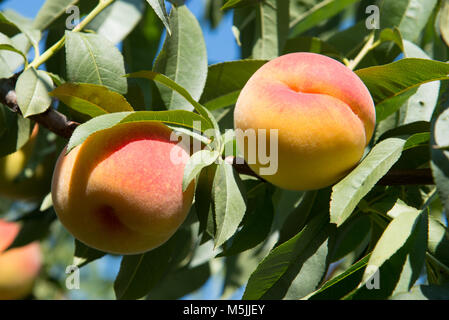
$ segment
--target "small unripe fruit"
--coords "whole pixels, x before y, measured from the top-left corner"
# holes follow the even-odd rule
[[[0,220],[0,300],[14,300],[24,298],[31,293],[35,280],[40,270],[42,262],[41,250],[38,243],[32,243],[21,247],[15,248],[5,251],[12,243],[18,233],[20,228],[19,224]]]
[[[25,168],[34,150],[39,127],[36,125],[34,128],[30,138],[22,148],[11,154],[4,157],[0,158],[0,196],[16,200],[35,200],[43,196],[48,193],[51,181],[51,175],[55,157],[50,156],[41,163],[37,165],[31,177],[25,177],[21,180],[17,179]]]
[[[182,193],[182,184],[184,167],[190,154],[175,141],[170,140],[171,130],[165,125],[155,122],[134,122],[120,124],[93,134],[80,145],[75,148],[66,155],[66,149],[62,152],[55,167],[52,184],[52,195],[54,208],[61,222],[74,237],[91,247],[107,252],[121,254],[133,254],[145,252],[159,246],[168,240],[180,226],[188,214],[193,198],[193,183]]]
[[[260,169],[268,166],[257,156],[257,161],[247,161],[256,155],[249,155],[248,144],[237,138],[238,145],[250,167],[268,181],[282,188],[294,190],[308,190],[317,189],[331,185],[343,177],[356,166],[373,134],[375,123],[375,110],[372,98],[367,88],[354,72],[339,62],[323,55],[308,53],[292,53],[274,59],[262,66],[248,81],[239,96],[234,113],[234,121],[237,137],[247,130],[252,129],[257,132],[261,129],[266,129],[266,142],[270,140],[270,130],[278,129],[277,150],[277,170],[274,174],[262,175]],[[257,142],[254,150],[259,153],[259,147]],[[261,136],[257,136],[258,143]]]

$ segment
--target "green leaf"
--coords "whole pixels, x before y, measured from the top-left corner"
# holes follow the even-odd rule
[[[119,273],[114,283],[114,289],[117,299],[138,299],[149,293],[163,278],[174,266],[173,263],[176,262],[180,249],[187,244],[186,239],[187,235],[184,229],[179,229],[168,241],[159,247],[145,253],[136,255],[128,255],[123,257],[122,260]]]
[[[127,92],[127,83],[126,78],[122,77],[125,73],[123,58],[120,52],[115,46],[102,36],[94,34],[87,34],[76,32],[70,32],[66,31],[66,56],[67,78],[67,82],[88,83],[102,85],[113,91],[123,94]]]
[[[264,60],[256,60],[246,59],[244,60],[232,61],[220,63],[209,66],[207,80],[200,101],[209,110],[214,110],[233,105],[236,101],[241,90],[252,75],[263,65],[268,61]]]
[[[331,279],[325,282],[322,287],[307,297],[307,299],[312,300],[333,300],[340,299],[356,287],[361,280],[363,276],[364,271],[370,257],[370,253],[355,263],[345,271]]]
[[[205,231],[207,236],[213,237],[215,234],[215,224],[213,210],[213,205],[212,201],[213,197],[213,187],[214,179],[218,165],[212,164],[201,171],[199,175],[195,191],[195,200],[194,204],[199,222],[199,234]]]
[[[21,33],[14,36],[11,39],[4,34],[0,33],[0,43],[4,49],[0,53],[0,78],[9,78],[13,76],[15,71],[25,62],[26,63],[27,59],[24,52],[28,52],[30,43],[24,34]],[[11,47],[15,49],[11,49]]]
[[[256,59],[272,59],[281,55],[284,46],[288,36],[289,6],[288,1],[282,0],[266,0],[257,4],[256,15],[256,26],[255,41],[252,53],[252,57]]]
[[[6,10],[0,13],[0,22],[8,24],[16,28],[21,32],[26,35],[26,36],[36,49],[38,49],[38,45],[41,38],[41,33],[38,29],[33,28],[31,20],[22,16],[16,12],[12,10]]]
[[[405,124],[417,121],[430,121],[437,102],[440,88],[440,81],[436,81],[423,84],[417,89],[416,93],[407,100],[406,105],[402,107],[401,116],[404,120],[400,121]],[[430,57],[419,47],[410,41],[404,40],[404,56],[407,58],[421,58],[430,60]]]
[[[115,1],[94,18],[86,27],[87,30],[91,30],[104,37],[114,44],[114,45],[120,42],[127,37],[127,36],[134,28],[141,18],[144,6],[141,0],[118,0]]]
[[[106,253],[90,247],[79,241],[79,240],[75,239],[74,244],[75,242],[75,248],[73,264],[77,266],[77,267],[81,267],[86,265],[93,261],[94,261],[106,255]]]
[[[331,45],[317,37],[310,37],[300,36],[294,38],[288,39],[284,47],[283,53],[285,54],[289,53],[298,52],[311,52],[325,55],[334,57],[337,59],[341,59],[341,52]]]
[[[253,5],[262,1],[263,0],[229,0],[222,6],[221,10],[225,10],[233,8],[242,7],[246,6]]]
[[[185,267],[175,271],[166,277],[156,285],[152,291],[148,294],[147,299],[154,300],[171,300],[180,299],[186,295],[196,291],[202,287],[211,276],[210,264],[207,262],[191,268]]]
[[[10,44],[1,43],[0,46],[0,50],[5,50],[17,53],[18,54],[22,57],[24,62],[26,63],[27,61],[27,59],[24,53]]]
[[[413,287],[409,292],[403,292],[396,294],[389,299],[393,300],[449,300],[449,286],[422,285]]]
[[[387,131],[380,136],[377,140],[380,141],[386,139],[386,138],[395,137],[406,135],[410,135],[418,133],[429,132],[430,130],[430,123],[426,121],[416,121],[418,122],[414,122],[402,125],[399,126]]]
[[[42,30],[46,29],[50,24],[65,13],[67,8],[79,2],[79,0],[46,0],[45,2],[39,10],[33,22],[33,27],[37,29]]]
[[[405,144],[403,149],[404,151],[410,149],[428,144],[430,139],[430,134],[429,132],[426,132],[422,133],[418,133],[414,134],[408,138]]]
[[[199,103],[191,96],[187,90],[166,76],[162,74],[156,72],[150,71],[139,71],[126,76],[133,78],[144,78],[148,79],[153,80],[158,83],[162,84],[168,88],[175,91],[191,104],[198,113],[205,119],[209,122],[210,126],[205,127],[201,128],[205,130],[212,127],[218,131],[218,125],[215,120],[211,113],[203,106]]]
[[[445,43],[449,46],[449,4],[447,1],[443,1],[442,4],[440,11],[439,22],[439,29],[442,37]]]
[[[172,31],[172,35],[166,38],[162,49],[154,64],[154,71],[164,74],[169,78],[186,89],[195,101],[198,101],[202,93],[205,83],[207,75],[207,56],[206,47],[200,25],[194,16],[185,5],[178,7],[173,7],[170,16],[170,27]],[[177,109],[192,110],[191,105],[178,93],[158,84],[157,85],[165,105],[168,109]]]
[[[203,128],[207,129],[208,122],[201,116],[192,112],[181,110],[172,110],[170,111],[148,111],[126,112],[117,112],[98,116],[80,125],[76,128],[69,141],[67,148],[67,152],[70,152],[73,148],[82,143],[92,134],[98,131],[110,128],[119,123],[133,122],[138,121],[155,121],[170,124],[176,124],[187,127],[194,128],[194,122],[197,121],[201,123]]]
[[[400,157],[405,141],[405,140],[397,138],[389,138],[376,145],[354,170],[332,188],[333,189],[330,210],[331,222],[336,223],[338,227],[349,217],[359,202],[375,185],[379,179],[383,177]]]
[[[394,1],[383,1],[380,10],[380,29],[387,28],[397,27],[400,31],[404,39],[415,41],[425,26],[438,0],[396,0]]]
[[[251,210],[245,216],[242,229],[237,232],[231,240],[230,246],[225,248],[223,252],[218,256],[226,256],[235,255],[255,247],[267,239],[271,230],[274,212],[274,209],[271,197],[271,193],[267,185],[268,184],[259,184],[248,192],[248,199],[251,193],[252,199],[247,200],[249,201],[248,210]],[[250,192],[257,188],[254,195]],[[249,209],[252,203],[253,208]]]
[[[246,205],[240,179],[232,166],[224,161],[221,162],[218,166],[214,180],[213,189],[213,199],[215,211],[216,232],[214,242],[216,247],[218,247],[231,237],[237,230],[242,220],[246,210]]]
[[[326,0],[320,2],[303,14],[298,17],[290,23],[290,37],[294,37],[299,35],[303,33],[311,28],[316,26],[320,23],[332,17],[356,2],[358,0]]]
[[[354,299],[367,299],[371,298],[384,299],[396,293],[410,290],[413,285],[420,275],[424,264],[427,243],[428,223],[428,219],[426,211],[420,211],[409,206],[409,210],[403,212],[396,216],[388,226],[377,243],[372,253],[359,288],[352,297]],[[378,288],[368,288],[365,283],[370,282],[377,277],[378,283]]]
[[[110,90],[103,86],[98,85],[81,83],[82,84],[68,83],[64,83],[52,91],[50,95],[60,100],[72,109],[80,113],[93,117],[104,114],[109,113],[125,111],[133,111],[133,109],[122,95],[116,92]]]
[[[153,9],[157,15],[163,23],[169,35],[171,35],[171,29],[169,23],[169,19],[165,6],[164,0],[147,0],[147,1]]]
[[[19,115],[11,110],[7,107],[0,104],[0,119],[3,119],[0,124],[4,125],[0,131],[0,157],[2,157],[15,152],[21,148],[29,140],[32,129],[32,125],[30,120]]]
[[[24,246],[31,243],[42,239],[46,237],[49,232],[52,222],[56,219],[56,215],[52,211],[48,210],[40,213],[38,208],[36,211],[33,211],[16,220],[21,223],[21,227],[19,232],[12,243],[11,243],[7,249],[8,250],[15,248]]]
[[[397,110],[397,106],[405,102],[414,92],[406,92],[411,89],[416,89],[421,85],[430,81],[449,79],[449,64],[442,62],[416,58],[405,58],[398,61],[385,65],[375,66],[357,70],[356,73],[362,80],[368,88],[376,104],[376,109],[388,109],[381,113],[376,110],[377,121],[384,119],[390,114]],[[392,109],[379,106],[392,101],[396,103],[391,103]]]
[[[191,156],[186,164],[184,169],[183,184],[183,192],[186,190],[192,181],[201,171],[204,168],[212,164],[218,158],[220,154],[216,151],[206,150],[201,150],[196,152]]]
[[[437,148],[439,146],[444,147],[449,145],[449,108],[448,97],[447,94],[443,96],[442,105],[445,109],[445,110],[435,116],[432,121],[430,149],[431,155],[431,168],[433,177],[437,187],[438,193],[446,211],[449,212],[449,151]]]
[[[17,81],[16,86],[17,102],[24,117],[28,117],[32,115],[43,113],[50,107],[52,101],[49,93],[53,88],[53,83],[51,79],[47,74],[47,73],[41,70],[36,70],[33,68],[29,68],[20,75]]]
[[[244,293],[243,298],[248,300],[263,299],[300,298],[308,294],[317,288],[323,277],[327,269],[328,239],[330,228],[327,211],[322,211],[315,216],[303,229],[300,233],[272,250],[262,261],[249,279]]]

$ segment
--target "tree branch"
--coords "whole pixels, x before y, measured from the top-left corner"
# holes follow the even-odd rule
[[[414,169],[412,170],[391,170],[382,178],[378,181],[377,185],[387,186],[390,185],[427,185],[434,184],[433,176],[430,169]],[[51,107],[46,112],[36,115],[30,116],[29,119],[35,121],[57,135],[66,139],[70,138],[73,132],[79,123],[68,120],[66,116]],[[8,79],[0,79],[0,102],[8,107],[15,112],[21,114],[17,101],[15,90],[15,85],[18,75]],[[242,159],[233,158],[228,160],[233,166],[238,173],[252,176],[264,181],[266,180],[256,174]]]
[[[51,107],[43,113],[27,117],[30,119],[41,125],[57,135],[66,139],[70,138],[73,132],[80,123],[68,120],[66,116]],[[21,115],[21,112],[17,102],[17,98],[15,90],[15,85],[19,74],[17,74],[10,79],[0,79],[0,102],[11,109],[12,111]]]

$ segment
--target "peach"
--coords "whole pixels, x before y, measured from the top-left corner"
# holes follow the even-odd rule
[[[182,193],[182,184],[184,167],[190,154],[176,141],[170,141],[171,130],[163,124],[156,122],[133,122],[120,124],[93,134],[66,155],[65,149],[61,154],[55,167],[52,184],[52,196],[54,208],[61,222],[74,237],[89,246],[106,252],[120,254],[132,254],[143,253],[159,246],[168,240],[180,226],[187,216],[193,199],[194,183],[189,186],[186,191]],[[172,155],[179,158],[173,161]]]
[[[267,140],[269,130],[278,128],[277,161],[277,171],[270,175],[262,175],[266,180],[279,187],[294,190],[308,190],[317,189],[331,185],[346,175],[360,160],[373,134],[375,123],[375,110],[372,98],[367,88],[354,72],[339,62],[323,55],[311,53],[291,53],[271,60],[256,71],[246,84],[238,97],[234,113],[234,123],[237,135],[243,137],[243,131],[250,129],[267,129]],[[258,158],[248,165],[258,174],[265,165]],[[248,144],[238,138],[238,145],[248,162]]]
[[[0,159],[0,196],[16,200],[34,200],[43,196],[49,192],[51,180],[51,176],[54,160],[49,157],[42,163],[37,166],[32,176],[21,180],[16,180],[25,168],[31,156],[36,144],[36,138],[39,128],[36,124],[30,138],[23,147],[15,152]]]
[[[24,298],[31,293],[35,280],[40,270],[42,262],[41,250],[38,243],[33,243],[20,247],[5,251],[12,243],[19,231],[20,227],[18,223],[8,222],[0,219],[0,300],[12,300]]]

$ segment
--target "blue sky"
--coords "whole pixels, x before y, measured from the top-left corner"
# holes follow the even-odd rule
[[[239,59],[239,50],[231,31],[232,23],[232,12],[225,15],[218,29],[212,30],[204,18],[204,8],[205,0],[187,0],[186,4],[199,21],[203,31],[206,43],[208,54],[209,64],[220,62]],[[45,0],[7,0],[0,4],[0,9],[12,9],[29,18],[34,18],[40,8],[45,1]]]

